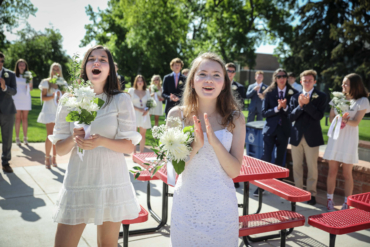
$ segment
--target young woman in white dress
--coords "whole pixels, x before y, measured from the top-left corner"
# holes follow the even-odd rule
[[[176,247],[202,246],[231,247],[238,246],[239,223],[238,218],[238,208],[235,187],[232,179],[240,174],[243,156],[246,131],[245,126],[245,119],[237,105],[231,91],[231,84],[227,75],[224,63],[218,55],[208,52],[199,56],[193,61],[182,99],[182,106],[173,108],[169,113],[169,117],[181,117],[184,125],[195,125],[195,139],[192,145],[193,149],[186,163],[185,170],[179,177],[175,187],[171,219],[171,246]]]
[[[156,101],[157,105],[157,106],[151,109],[150,110],[150,114],[151,116],[154,115],[155,125],[156,126],[160,125],[159,124],[159,117],[163,115],[163,105],[162,103],[164,99],[162,96],[162,81],[160,76],[158,75],[153,75],[153,77],[151,79],[151,84],[149,87],[150,96]],[[159,91],[155,92],[153,90],[153,86],[156,86],[158,90]]]
[[[91,124],[92,138],[84,139],[85,133],[83,128],[75,128],[74,123],[66,122],[65,118],[69,113],[65,107],[59,104],[57,111],[56,122],[53,135],[49,136],[50,140],[56,145],[58,155],[65,155],[71,152],[71,155],[57,203],[57,207],[53,217],[54,221],[58,223],[54,246],[65,246],[72,247],[77,246],[86,224],[92,223],[97,225],[97,246],[117,246],[121,221],[137,218],[140,211],[140,206],[136,198],[123,153],[132,153],[134,146],[140,141],[141,137],[136,131],[134,110],[129,95],[121,92],[115,70],[112,56],[109,50],[102,46],[95,46],[88,50],[82,62],[81,78],[92,81],[94,91],[97,96],[105,101],[104,107],[98,110],[96,118]],[[82,162],[77,154],[77,146],[85,150]]]
[[[131,100],[133,104],[135,110],[136,120],[136,124],[139,129],[142,138],[140,142],[140,153],[144,152],[145,144],[145,140],[146,130],[151,128],[151,121],[149,111],[146,107],[147,100],[151,98],[148,90],[146,84],[144,77],[141,75],[137,75],[134,81],[133,88],[128,89],[128,92],[131,96]],[[134,153],[136,153],[136,149],[135,147]]]
[[[366,113],[370,112],[370,107],[368,97],[368,92],[364,85],[361,76],[353,73],[344,77],[342,84],[342,91],[346,96],[347,100],[351,101],[350,109],[345,113],[349,117],[343,117],[342,124],[346,126],[340,130],[339,137],[335,140],[330,137],[323,158],[329,161],[329,170],[327,180],[327,207],[328,211],[334,211],[334,205],[333,196],[336,185],[336,179],[340,163],[342,164],[343,174],[345,181],[345,200],[342,206],[342,210],[350,208],[347,204],[347,197],[352,195],[353,187],[354,186],[352,174],[353,164],[358,163],[359,130],[358,126]],[[330,122],[332,122],[335,116],[339,113],[332,106],[330,113]],[[333,105],[331,101],[329,104]]]
[[[53,130],[55,123],[56,112],[57,108],[57,103],[55,98],[59,97],[63,92],[58,91],[58,85],[49,82],[53,77],[54,75],[58,75],[63,78],[62,68],[59,63],[53,63],[50,68],[50,72],[49,73],[50,77],[41,81],[39,85],[39,89],[41,90],[41,99],[43,103],[42,109],[38,117],[37,122],[42,123],[46,125],[47,136],[51,135],[53,134]],[[50,152],[53,147],[52,166],[57,167],[56,158],[56,150],[55,145],[53,145],[47,137],[45,143],[45,166],[47,169],[51,169],[50,160]],[[68,85],[65,81],[65,86],[69,86]]]
[[[16,75],[17,90],[17,94],[13,96],[14,103],[17,111],[15,121],[16,143],[19,147],[21,144],[19,136],[20,132],[20,125],[22,121],[23,135],[23,141],[25,145],[28,145],[27,133],[28,127],[28,113],[32,108],[30,91],[33,89],[33,83],[32,78],[29,83],[26,83],[26,78],[23,77],[24,72],[29,70],[27,62],[23,59],[20,59],[16,62],[14,71]]]

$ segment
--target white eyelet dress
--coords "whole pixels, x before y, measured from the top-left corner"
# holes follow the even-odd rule
[[[75,225],[83,223],[92,223],[96,225],[101,225],[104,221],[117,222],[125,220],[137,218],[140,211],[140,206],[136,198],[134,189],[130,179],[128,170],[123,153],[119,153],[103,147],[98,147],[92,150],[86,150],[82,162],[78,156],[76,146],[71,150],[71,155],[56,205],[56,209],[53,216],[55,222],[71,225]],[[129,95],[125,93],[121,93],[114,96],[110,104],[98,110],[96,118],[91,125],[91,134],[98,134],[105,137],[113,139],[126,139],[131,140],[134,145],[140,142],[142,136],[136,131],[135,114]],[[65,107],[59,104],[57,111],[56,122],[53,135],[48,136],[54,144],[58,141],[68,138],[73,133],[74,123],[66,122],[65,118],[69,113]],[[107,97],[104,93],[97,96],[107,102]]]
[[[223,169],[211,145],[209,144],[206,133],[204,133],[204,145],[194,157],[186,166],[184,171],[179,177],[175,187],[171,218],[171,233],[170,238],[172,247],[203,247],[207,246],[218,247],[238,247],[239,226],[238,209],[236,194],[233,181],[226,173]],[[217,137],[228,151],[230,151],[233,137],[233,134],[226,129],[215,131]]]

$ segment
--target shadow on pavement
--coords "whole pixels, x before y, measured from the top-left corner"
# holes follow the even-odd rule
[[[30,145],[22,145],[19,147],[24,155],[25,156],[17,155],[17,157],[21,157],[25,158],[31,162],[37,162],[41,164],[44,164],[45,157],[45,153],[36,149]]]
[[[0,179],[2,186],[0,190],[0,196],[5,197],[1,195],[4,191],[13,190],[15,185],[18,190],[22,190],[22,192],[27,192],[28,196],[23,196],[19,197],[0,200],[0,208],[3,210],[16,210],[20,212],[22,219],[27,221],[34,222],[42,218],[36,213],[32,210],[39,207],[46,206],[46,203],[42,199],[34,197],[33,194],[34,189],[29,186],[22,181],[16,174],[12,173],[10,174],[6,174],[10,181],[10,184],[4,181],[3,175],[0,173]],[[14,200],[18,200],[22,198],[22,203],[15,203]]]
[[[63,183],[64,177],[66,170],[62,168],[58,167],[52,167],[52,169],[50,169],[50,171],[54,176],[55,174],[56,178],[52,178],[55,180],[61,183]],[[53,169],[57,169],[61,172],[64,174],[61,174],[53,170]]]

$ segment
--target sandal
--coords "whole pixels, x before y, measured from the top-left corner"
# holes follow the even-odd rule
[[[28,137],[24,137],[23,143],[28,146],[29,144],[27,138]]]
[[[51,169],[50,160],[50,156],[45,156],[45,168],[47,169]]]
[[[19,146],[21,146],[21,143],[19,137],[17,137],[16,140],[16,144]]]
[[[57,167],[56,160],[56,154],[55,156],[51,156],[52,158],[52,165],[53,167]]]

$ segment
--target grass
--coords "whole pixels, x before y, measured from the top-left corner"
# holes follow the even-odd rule
[[[44,142],[46,138],[46,129],[44,124],[37,123],[37,118],[41,110],[42,106],[40,100],[40,89],[35,89],[31,91],[32,103],[32,109],[29,114],[28,123],[29,123],[28,132],[28,138],[29,142]],[[359,127],[359,136],[360,140],[370,141],[370,120],[361,120]],[[323,132],[324,140],[326,144],[328,140],[327,133],[329,126],[325,126],[325,116],[321,121],[321,125]],[[146,133],[146,145],[150,145],[153,140],[152,133],[149,128]],[[159,120],[159,124],[164,124],[165,116],[161,116]],[[23,138],[22,126],[20,132],[20,138],[22,142]],[[247,122],[248,111],[243,111],[246,120]],[[13,143],[15,140],[15,130],[13,127]],[[154,127],[154,117],[151,117],[151,123]],[[0,142],[2,142],[2,137],[0,132]]]

